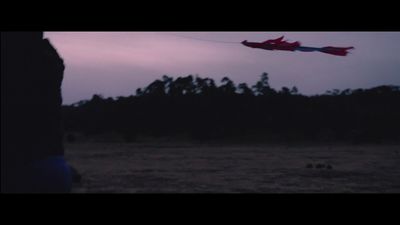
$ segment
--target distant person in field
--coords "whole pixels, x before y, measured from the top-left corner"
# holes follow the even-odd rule
[[[1,193],[39,193],[54,192],[61,193],[70,191],[72,180],[70,168],[64,160],[63,137],[61,121],[61,84],[63,79],[64,67],[63,61],[48,40],[43,38],[43,32],[1,32]]]

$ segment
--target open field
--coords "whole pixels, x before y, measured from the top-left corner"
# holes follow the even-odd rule
[[[337,145],[333,146],[302,146],[264,145],[215,144],[211,145],[188,143],[173,144],[169,143],[89,143],[72,143],[66,144],[66,156],[69,162],[80,172],[83,177],[81,184],[75,186],[73,192],[78,193],[209,193],[327,193],[335,192],[344,193],[375,193],[400,192],[400,145],[376,146],[372,145],[360,146]],[[315,168],[319,163],[321,167],[329,165],[333,168]]]

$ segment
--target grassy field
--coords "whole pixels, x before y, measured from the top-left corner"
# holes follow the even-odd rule
[[[81,174],[83,178],[81,184],[74,186],[73,192],[78,193],[329,193],[333,192],[346,193],[375,193],[400,192],[400,146],[396,145],[380,146],[348,146],[344,145],[324,146],[307,146],[261,145],[219,144],[181,143],[177,144],[165,143],[88,143],[66,143],[66,156],[68,160]],[[319,167],[330,166],[333,168],[315,168],[320,163]]]

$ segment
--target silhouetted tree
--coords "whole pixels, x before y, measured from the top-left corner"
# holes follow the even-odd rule
[[[252,90],[248,86],[246,83],[242,83],[238,85],[238,90],[239,94],[241,94],[247,96],[252,96],[254,94]]]
[[[278,93],[285,95],[291,95],[291,93],[290,89],[286,87],[282,87],[281,91]]]
[[[136,93],[135,91],[136,96],[141,96],[145,93],[144,92],[141,88],[136,89]]]
[[[134,141],[138,135],[159,136],[190,135],[195,138],[205,139],[242,138],[252,136],[271,141],[283,141],[288,142],[309,140],[314,141],[349,141],[355,143],[368,142],[374,142],[378,143],[383,140],[399,141],[399,132],[400,122],[397,118],[400,113],[400,89],[396,86],[382,86],[366,90],[362,89],[341,91],[337,90],[331,91],[323,95],[307,96],[301,95],[296,87],[289,88],[283,87],[279,92],[269,86],[268,74],[264,73],[259,81],[253,86],[253,91],[246,83],[241,83],[236,87],[233,81],[226,77],[222,79],[220,87],[216,85],[213,79],[189,76],[174,79],[165,75],[161,79],[151,83],[144,91],[138,91],[136,96],[119,97],[115,100],[111,99],[105,99],[101,96],[95,96],[89,101],[83,101],[79,104],[64,107],[66,126],[69,131],[81,131],[90,133],[115,131],[122,134],[126,141]]]
[[[160,80],[156,80],[147,87],[144,91],[145,94],[155,96],[161,96],[166,95],[166,89],[165,84],[164,82]]]
[[[170,93],[171,86],[173,82],[173,78],[171,77],[166,76],[168,75],[163,75],[162,78],[162,80],[164,84],[165,91],[167,94],[171,94]]]
[[[193,82],[193,77],[194,76],[190,75],[186,77],[180,77],[171,83],[169,89],[170,89],[170,93],[173,97],[174,96],[191,95],[195,93],[195,86]]]
[[[222,85],[219,88],[219,89],[223,95],[234,95],[236,92],[236,88],[234,82],[227,77],[224,77],[221,81]]]
[[[209,96],[211,96],[217,94],[217,91],[218,89],[214,81],[215,80],[213,80],[209,78],[204,78],[196,77],[195,83],[196,83],[195,93],[202,95]]]
[[[269,95],[274,94],[277,92],[271,88],[269,84],[269,80],[268,73],[263,73],[261,76],[260,82],[259,80],[253,87],[254,91],[256,95]]]
[[[291,88],[290,92],[292,95],[296,95],[299,94],[298,88],[294,86],[293,88],[292,86],[292,90]]]

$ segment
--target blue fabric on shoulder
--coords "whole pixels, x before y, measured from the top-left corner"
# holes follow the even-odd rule
[[[15,177],[17,192],[28,193],[70,193],[72,186],[72,175],[70,166],[68,165],[63,156],[52,156],[44,159],[38,160],[33,161],[19,169],[19,174]]]

